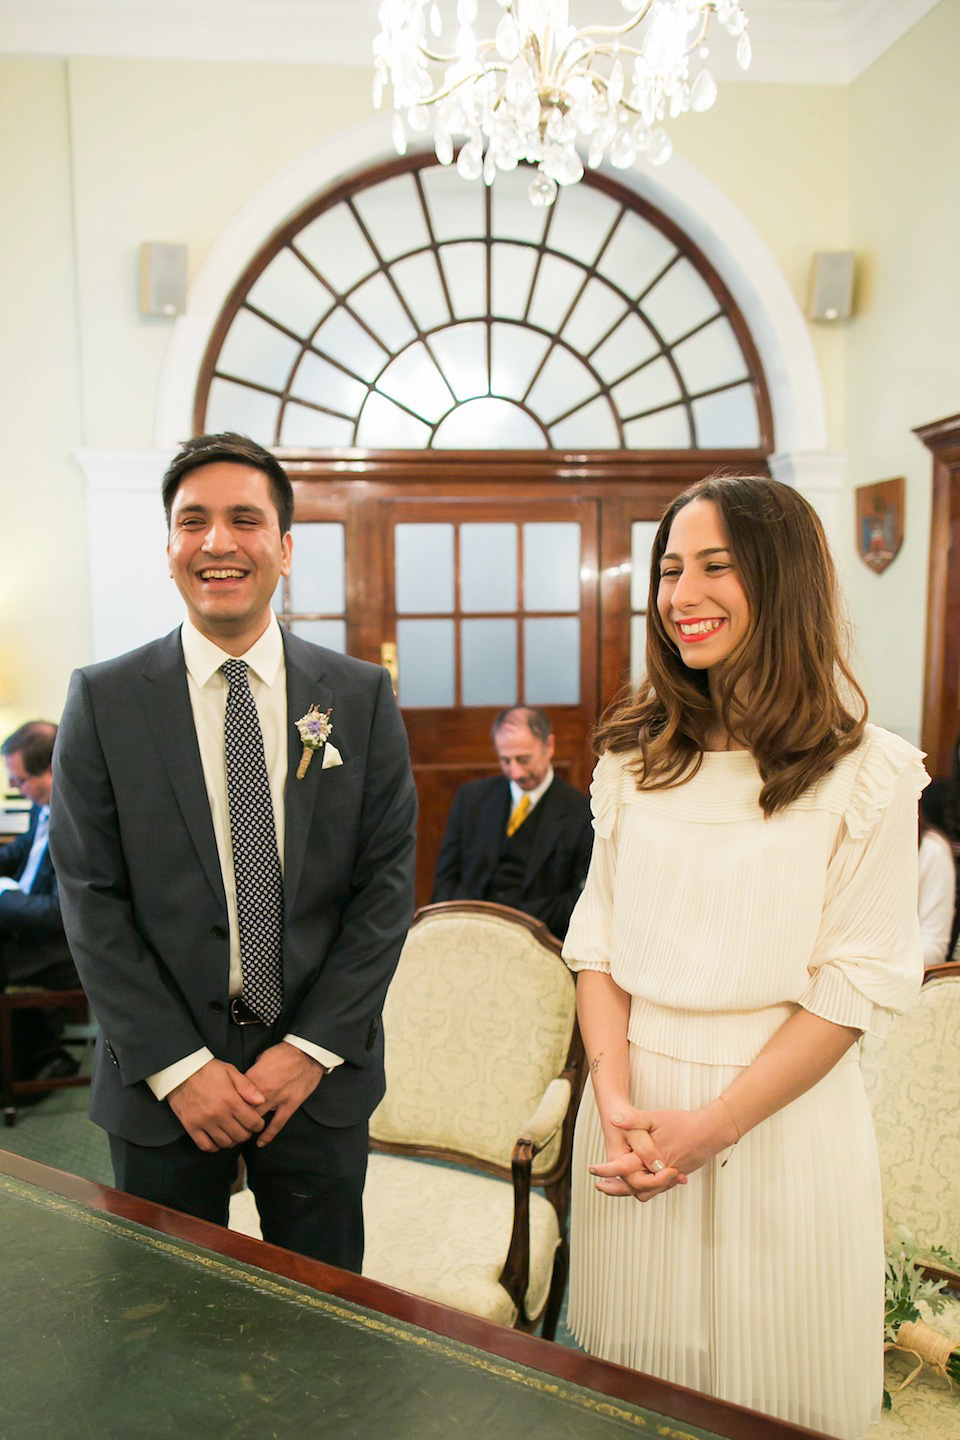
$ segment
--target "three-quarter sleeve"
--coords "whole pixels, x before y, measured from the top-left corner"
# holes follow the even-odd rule
[[[597,762],[590,789],[591,807],[593,817],[594,841],[591,860],[584,888],[572,914],[562,951],[563,957],[572,972],[587,969],[609,972],[611,968],[611,942],[617,847],[616,833],[623,768],[617,755],[607,752]]]
[[[913,1003],[923,976],[923,955],[917,906],[917,800],[926,778],[918,752],[895,737],[885,735],[869,747],[844,819],[839,843],[828,868],[822,920],[809,965],[811,979],[799,1002],[805,1009],[835,1023],[883,1035],[893,1017]]]

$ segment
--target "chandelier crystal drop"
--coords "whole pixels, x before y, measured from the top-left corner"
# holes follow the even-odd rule
[[[591,169],[605,162],[626,169],[642,156],[657,165],[669,159],[673,147],[663,122],[687,111],[705,112],[717,98],[717,85],[707,65],[710,21],[736,40],[736,61],[745,70],[752,59],[747,14],[737,0],[622,0],[609,3],[610,23],[578,27],[570,18],[571,0],[486,0],[482,8],[495,34],[484,40],[476,31],[482,5],[470,0],[381,0],[378,12],[380,29],[374,41],[374,105],[381,107],[388,83],[393,89],[395,149],[405,154],[408,133],[421,134],[432,128],[438,161],[449,165],[459,144],[457,167],[462,177],[492,183],[498,171],[514,170],[522,160],[536,165],[539,172],[528,189],[533,205],[552,205],[559,187],[576,183],[584,173],[582,153]]]

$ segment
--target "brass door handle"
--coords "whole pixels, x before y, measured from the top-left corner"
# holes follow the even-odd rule
[[[382,642],[381,647],[381,664],[387,671],[390,677],[393,693],[397,697],[399,678],[396,642]]]

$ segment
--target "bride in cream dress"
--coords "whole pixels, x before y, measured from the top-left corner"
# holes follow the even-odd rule
[[[768,479],[726,477],[700,482],[672,502],[654,542],[646,678],[638,694],[601,722],[592,797],[596,838],[591,869],[563,949],[578,978],[578,1010],[592,1078],[579,1112],[574,1159],[570,1325],[591,1353],[846,1440],[858,1440],[878,1415],[882,1391],[883,1251],[879,1174],[873,1129],[857,1063],[860,1034],[881,1032],[915,997],[923,971],[917,911],[917,798],[926,778],[916,749],[864,720],[865,701],[843,658],[833,565],[816,514],[795,491]]]

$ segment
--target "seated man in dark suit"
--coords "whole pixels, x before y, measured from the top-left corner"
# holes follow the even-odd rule
[[[586,876],[592,849],[591,811],[587,797],[553,774],[554,741],[548,717],[540,709],[518,707],[501,712],[494,723],[493,740],[504,778],[489,777],[463,785],[455,796],[436,866],[432,900],[483,899],[513,906],[542,921],[562,940]]]
[[[12,984],[68,989],[80,984],[62,925],[56,878],[47,845],[50,800],[52,789],[52,758],[57,726],[49,722],[35,721],[21,726],[0,746],[5,762],[9,784],[33,804],[26,833],[0,849],[0,989]],[[55,1013],[33,1010],[14,1015],[15,1063],[19,1078],[54,1078],[76,1073],[77,1061],[58,1046]]]

